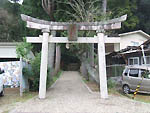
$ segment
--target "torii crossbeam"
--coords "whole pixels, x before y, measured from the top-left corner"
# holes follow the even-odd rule
[[[48,50],[48,43],[98,43],[98,56],[99,62],[98,60],[99,68],[99,72],[100,86],[100,90],[101,98],[108,98],[107,83],[106,68],[105,49],[105,43],[120,43],[120,38],[116,38],[110,37],[112,38],[106,37],[105,37],[103,32],[104,30],[117,29],[121,28],[121,22],[125,21],[127,17],[127,15],[121,16],[121,17],[106,21],[98,22],[75,22],[71,23],[67,22],[52,22],[38,19],[22,14],[21,13],[22,20],[26,21],[27,23],[27,27],[29,28],[38,29],[42,30],[43,34],[43,36],[35,37],[27,37],[27,42],[34,43],[42,43],[42,53],[41,58],[40,77],[39,96],[40,99],[42,99],[46,97],[46,86],[47,70]],[[70,26],[74,26],[72,28],[76,30],[74,31],[80,30],[84,30],[97,31],[97,36],[91,37],[79,37],[75,40],[71,40],[67,37],[54,37],[51,35],[49,35],[49,32],[52,31],[62,30],[66,30],[70,29],[70,27]]]

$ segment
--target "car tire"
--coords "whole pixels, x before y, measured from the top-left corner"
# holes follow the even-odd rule
[[[123,88],[123,93],[125,94],[129,94],[130,92],[130,87],[128,85],[124,85]]]
[[[1,97],[4,96],[4,87],[3,85],[3,90],[0,94]]]
[[[3,90],[0,94],[1,97],[4,96],[4,92]]]

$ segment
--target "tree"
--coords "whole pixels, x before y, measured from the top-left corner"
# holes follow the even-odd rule
[[[103,4],[102,2],[102,10],[104,14],[106,14],[107,4],[107,0],[102,0]]]
[[[54,8],[55,6],[54,1],[56,0],[42,0],[42,6],[45,11],[49,16],[52,22],[53,21],[55,20],[54,15]]]
[[[139,19],[136,14],[137,10],[137,0],[131,0],[133,1],[127,0],[108,0],[108,10],[112,17],[117,17],[122,15],[127,14],[128,16],[127,20],[124,23],[123,21],[122,27],[121,29],[116,31],[117,33],[126,32],[132,31],[137,29],[137,25],[139,24]]]
[[[0,7],[1,13],[0,15],[1,19],[0,17],[1,25],[0,23],[1,32],[0,30],[1,34],[0,39],[2,41],[21,41],[22,39],[21,37],[25,36],[24,35],[23,31],[24,33],[23,29],[22,31],[23,22],[19,20],[19,16],[18,16],[20,13],[20,6],[17,4],[11,4],[10,2],[3,0],[1,0],[0,3]]]
[[[148,33],[149,35],[150,33],[150,12],[149,14],[150,10],[150,4],[149,0],[138,0],[137,3],[137,10],[136,15],[137,15],[139,19],[139,23],[137,27],[137,28],[142,30]]]
[[[50,18],[51,21],[55,21],[54,14],[54,5],[55,7],[54,1],[56,0],[42,0],[42,6],[43,8]],[[48,57],[49,57],[48,61],[48,65],[51,71],[51,74],[50,72],[51,76],[52,76],[54,72],[53,72],[54,58],[55,48],[55,44],[51,44],[53,43],[49,44],[49,52]],[[56,35],[56,31],[52,31],[51,33],[54,37]]]
[[[0,40],[3,41],[9,41],[11,39],[10,36],[11,33],[9,27],[13,27],[12,22],[13,24],[13,16],[11,15],[5,10],[1,8],[0,9],[0,30],[1,28],[0,32],[1,36],[0,34]]]

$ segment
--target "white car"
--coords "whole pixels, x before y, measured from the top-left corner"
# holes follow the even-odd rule
[[[1,71],[0,69],[0,96],[4,96],[4,88],[3,75],[4,71]]]

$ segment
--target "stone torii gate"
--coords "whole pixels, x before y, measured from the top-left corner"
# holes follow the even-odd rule
[[[106,69],[105,50],[105,43],[120,43],[120,38],[110,37],[109,38],[104,36],[104,30],[117,29],[121,28],[121,22],[125,21],[127,17],[127,15],[121,16],[121,17],[106,21],[100,22],[81,22],[77,23],[61,22],[52,22],[38,19],[22,14],[21,13],[22,20],[27,22],[27,27],[30,28],[42,30],[43,34],[38,37],[27,37],[27,42],[34,43],[42,43],[42,53],[41,58],[40,77],[39,96],[40,99],[44,99],[46,96],[46,85],[47,73],[48,53],[48,43],[98,43],[98,56],[99,62],[98,60],[99,68],[99,72],[100,86],[100,90],[101,98],[108,98],[107,83]],[[80,30],[86,30],[97,31],[97,36],[91,37],[77,37],[77,31]],[[49,35],[50,30],[51,31],[55,31],[57,30],[66,30],[70,31],[69,34],[69,38],[67,37],[54,37],[51,35]]]

